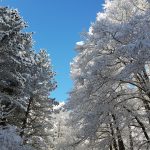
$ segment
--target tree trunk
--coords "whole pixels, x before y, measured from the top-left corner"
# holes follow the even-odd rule
[[[114,150],[118,150],[117,144],[114,132],[114,130],[111,122],[110,124],[111,134],[113,138],[113,144],[112,144],[114,148]]]
[[[25,118],[23,119],[22,128],[21,127],[22,131],[20,132],[20,136],[23,137],[24,135],[24,130],[27,126],[27,123],[30,111],[31,104],[33,100],[33,97],[30,97],[28,105],[27,110],[25,114]]]
[[[118,143],[119,150],[125,150],[125,148],[122,137],[120,131],[120,130],[117,124],[115,115],[113,114],[112,113],[112,117],[116,126],[117,135]]]
[[[149,123],[150,125],[150,107],[148,102],[143,100],[143,102],[147,115]],[[150,99],[150,94],[149,97]]]
[[[129,132],[129,138],[130,146],[130,150],[134,150],[133,146],[133,142],[132,133],[130,125],[128,126]]]
[[[139,82],[142,89],[138,88],[139,90],[140,95],[143,99],[142,100],[143,103],[146,111],[149,123],[150,125],[150,114],[149,116],[150,112],[150,107],[148,102],[146,101],[144,101],[144,96],[142,96],[142,92],[145,92],[145,93],[150,99],[150,92],[147,92],[147,87],[146,89],[148,82],[149,84],[149,78],[145,69],[144,67],[142,74],[138,73],[135,77],[138,82]],[[143,88],[143,91],[142,90]]]
[[[113,150],[113,148],[111,144],[109,149],[112,150]]]

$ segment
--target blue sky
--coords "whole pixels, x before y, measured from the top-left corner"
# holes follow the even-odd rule
[[[103,0],[4,0],[0,2],[2,6],[8,6],[11,8],[17,8],[22,16],[29,26],[27,30],[28,31],[36,32],[33,37],[35,43],[34,47],[37,52],[41,48],[45,48],[49,53],[52,60],[53,68],[56,73],[56,77],[55,78],[58,84],[58,88],[52,93],[51,97],[53,97],[60,101],[65,101],[68,97],[67,93],[72,89],[72,82],[70,76],[70,63],[76,54],[74,50],[75,43],[81,40],[80,33],[86,29],[87,31],[92,21],[93,22],[96,17],[96,13],[102,9]]]

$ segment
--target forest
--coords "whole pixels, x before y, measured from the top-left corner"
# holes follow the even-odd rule
[[[59,102],[56,98],[51,98],[51,94],[57,87],[57,81],[54,79],[56,74],[47,51],[42,48],[38,53],[33,47],[33,32],[26,32],[27,24],[21,16],[18,10],[7,7],[0,7],[0,150],[150,150],[150,0],[105,0],[102,10],[98,12],[95,20],[90,26],[88,31],[83,31],[81,34],[82,39],[75,44],[76,55],[70,64],[70,73],[73,83],[73,87],[69,92],[67,101],[63,103]]]

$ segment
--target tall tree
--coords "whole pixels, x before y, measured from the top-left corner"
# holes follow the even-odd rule
[[[55,89],[56,85],[56,83],[53,78],[55,74],[52,70],[50,60],[45,50],[41,50],[35,57],[36,63],[31,70],[31,75],[28,79],[27,83],[28,87],[25,92],[27,93],[28,97],[27,109],[24,115],[24,119],[23,119],[21,136],[25,136],[25,142],[31,142],[33,145],[33,141],[35,143],[36,149],[42,149],[42,145],[44,149],[48,149],[45,147],[51,143],[48,140],[49,135],[50,137],[50,133],[49,131],[52,127],[51,117],[52,109],[54,103],[53,99],[49,98],[50,94],[51,91]]]
[[[7,120],[11,120],[13,117],[12,121],[16,119],[17,123],[17,119],[21,117],[23,111],[25,111],[26,107],[26,98],[25,100],[24,95],[25,83],[26,79],[23,74],[30,74],[30,68],[34,62],[32,58],[33,52],[31,49],[32,43],[31,37],[31,33],[22,33],[21,31],[26,25],[22,18],[18,14],[17,10],[9,9],[6,7],[1,7],[0,10],[0,21],[1,19],[0,28],[0,60],[1,58],[0,65],[0,94],[1,118],[0,124],[6,124]],[[20,112],[17,116],[17,117],[13,114],[16,110]]]
[[[55,74],[52,69],[51,62],[47,53],[45,50],[41,50],[37,55],[32,48],[32,33],[26,33],[22,31],[26,26],[26,24],[20,16],[18,10],[10,9],[6,7],[1,7],[0,10],[0,80],[0,126],[2,126],[1,130],[5,129],[8,125],[12,126],[16,126],[20,132],[20,138],[22,138],[23,144],[29,144],[37,149],[44,150],[49,148],[48,136],[50,136],[49,130],[52,128],[51,119],[51,114],[53,105],[53,101],[50,97],[50,92],[55,89],[56,83],[54,80],[54,76]]]
[[[148,1],[135,0],[131,1],[119,0],[107,0],[104,6],[104,13],[98,13],[96,20],[90,27],[90,31],[84,34],[84,40],[81,45],[77,45],[78,54],[73,61],[71,68],[71,72],[74,82],[74,88],[70,94],[68,106],[71,109],[72,125],[76,127],[80,126],[79,130],[84,140],[94,141],[94,145],[96,149],[107,149],[124,150],[129,148],[128,145],[133,149],[149,149],[149,134],[148,130],[149,124],[149,74],[149,61],[150,57],[149,48],[149,29],[150,25],[149,23],[150,5]]]

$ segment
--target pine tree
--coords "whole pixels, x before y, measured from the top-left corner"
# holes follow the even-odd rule
[[[30,33],[24,33],[20,32],[26,25],[22,18],[19,15],[17,10],[9,9],[6,7],[1,7],[0,10],[1,19],[0,28],[0,60],[1,58],[0,65],[0,104],[1,118],[0,124],[4,126],[9,119],[10,123],[11,118],[13,118],[12,121],[15,119],[20,118],[23,112],[26,108],[26,101],[24,97],[25,82],[26,78],[25,79],[24,74],[30,74],[30,67],[32,66],[33,62],[32,58],[33,52],[31,49],[32,44],[31,35]],[[20,114],[16,117],[14,113],[16,111],[20,112],[18,113]]]
[[[42,149],[42,145],[44,149],[48,149],[47,145],[51,145],[49,139],[50,133],[49,131],[52,127],[53,126],[51,122],[51,116],[53,104],[54,103],[53,99],[49,98],[50,94],[51,91],[55,89],[56,85],[56,84],[53,78],[55,74],[52,70],[50,60],[45,50],[42,50],[35,56],[36,64],[31,70],[31,76],[28,80],[27,85],[28,83],[28,87],[26,90],[28,97],[27,109],[24,115],[24,119],[23,119],[21,136],[25,138],[25,142],[30,143],[36,147],[36,149]]]
[[[46,150],[50,147],[49,138],[50,134],[49,131],[52,127],[51,118],[52,109],[54,102],[54,100],[50,98],[50,92],[56,88],[56,82],[54,81],[54,77],[55,73],[53,72],[50,60],[48,55],[46,51],[42,49],[37,55],[32,48],[32,33],[27,33],[22,31],[26,26],[26,24],[20,16],[18,10],[10,9],[6,7],[1,7],[0,10],[0,80],[0,131],[7,129],[9,130],[8,126],[17,128],[16,136],[21,140],[20,144],[25,145],[30,145],[35,148],[41,150]],[[28,148],[23,148],[26,150]]]

